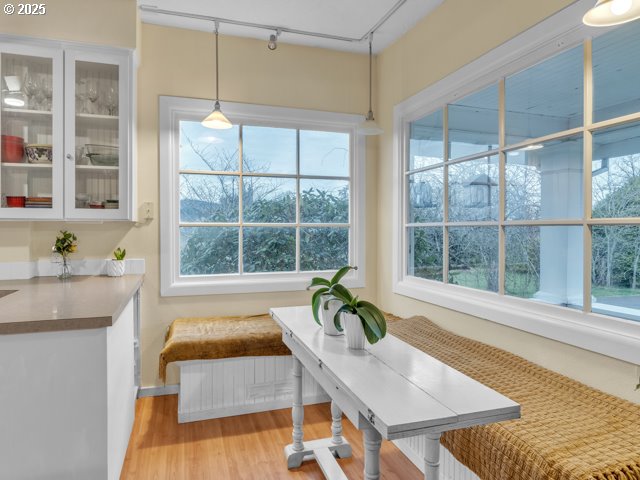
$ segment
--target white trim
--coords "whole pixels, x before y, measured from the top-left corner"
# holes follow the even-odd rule
[[[309,281],[317,272],[292,272],[183,277],[179,275],[179,235],[177,231],[179,208],[178,162],[175,154],[176,148],[174,135],[176,124],[180,119],[192,117],[198,119],[203,118],[211,111],[212,101],[208,100],[164,96],[160,96],[159,104],[160,118],[160,200],[161,264],[161,296],[245,293],[304,290]],[[365,164],[366,150],[365,137],[357,135],[356,128],[361,119],[360,115],[343,114],[290,108],[222,102],[222,109],[229,118],[237,123],[306,129],[311,129],[348,132],[351,137],[352,160],[350,174],[351,185],[350,218],[350,261],[359,267],[357,271],[351,272],[345,277],[344,284],[353,288],[364,288],[365,276]]]
[[[509,75],[580,43],[586,38],[599,35],[609,30],[592,29],[581,24],[582,13],[592,6],[592,0],[580,0],[450,75],[395,106],[393,142],[394,158],[393,199],[392,288],[395,293],[505,325],[632,363],[640,364],[640,323],[628,320],[541,303],[533,300],[521,299],[418,278],[405,275],[405,213],[404,167],[405,149],[409,123],[452,101],[492,84]]]
[[[172,385],[168,385],[157,387],[143,387],[139,388],[137,398],[154,397],[158,396],[171,395],[177,395],[179,391],[179,384]]]
[[[58,265],[47,259],[41,259],[36,261],[10,262],[0,263],[0,280],[30,279],[35,277],[56,276]],[[70,261],[73,275],[106,275],[106,259],[85,259],[73,260]],[[145,259],[125,259],[125,274],[145,274]]]

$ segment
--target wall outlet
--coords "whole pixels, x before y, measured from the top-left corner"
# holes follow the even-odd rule
[[[151,202],[145,202],[141,204],[140,215],[141,219],[146,221],[153,220],[154,216],[154,204]]]

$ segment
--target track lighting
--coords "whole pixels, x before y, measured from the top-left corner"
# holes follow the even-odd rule
[[[268,47],[268,49],[273,51],[277,49],[277,40],[281,33],[281,29],[277,29],[275,34],[271,34],[269,38]]]

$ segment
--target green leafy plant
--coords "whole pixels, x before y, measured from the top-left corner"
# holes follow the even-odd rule
[[[77,239],[76,235],[71,232],[65,231],[60,231],[60,235],[56,237],[55,243],[52,248],[53,251],[58,253],[65,259],[69,254],[74,253],[77,249]]]
[[[351,270],[357,270],[357,266],[350,266],[346,265],[338,270],[331,279],[327,279],[320,277],[313,277],[307,289],[308,290],[314,287],[320,287],[312,294],[312,308],[314,320],[320,325],[322,324],[319,318],[319,311],[322,301],[322,295],[328,294],[331,288],[339,284],[340,280]]]
[[[386,319],[383,313],[373,304],[367,301],[361,300],[357,296],[353,296],[351,292],[345,287],[339,284],[335,284],[329,289],[328,293],[343,302],[343,306],[337,311],[334,317],[334,322],[335,326],[339,331],[343,331],[340,319],[341,313],[350,313],[358,316],[362,323],[367,340],[370,344],[374,344],[385,336],[387,331]]]
[[[117,260],[121,261],[125,259],[126,253],[126,249],[121,249],[119,246],[113,253],[115,261],[116,260]]]

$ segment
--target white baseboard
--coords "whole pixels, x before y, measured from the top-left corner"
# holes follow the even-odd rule
[[[175,385],[169,385],[158,387],[143,387],[139,388],[138,393],[138,398],[151,397],[178,394],[179,390],[179,385],[177,384]]]
[[[36,261],[14,262],[8,262],[0,263],[0,280],[5,280],[28,279],[36,277],[55,276],[58,271],[58,264],[53,262],[49,259],[40,259]],[[74,275],[106,275],[106,259],[71,259],[71,270]],[[145,274],[145,259],[125,259],[125,272],[129,274]]]

